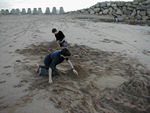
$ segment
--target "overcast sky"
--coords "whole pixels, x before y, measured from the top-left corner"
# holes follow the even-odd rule
[[[20,9],[25,8],[37,8],[41,7],[43,9],[47,8],[45,7],[50,7],[51,10],[54,6],[58,9],[60,8],[58,7],[62,7],[60,6],[64,7],[64,10],[67,11],[72,11],[80,9],[89,7],[97,3],[98,2],[107,1],[105,0],[0,0],[0,9],[5,9],[20,8]],[[134,1],[132,0],[116,0],[119,1]],[[114,0],[106,0],[109,1],[116,1]]]

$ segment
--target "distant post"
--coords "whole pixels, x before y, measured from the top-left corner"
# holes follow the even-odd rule
[[[24,15],[26,14],[26,9],[24,8],[22,8],[22,10],[21,14]]]
[[[17,8],[15,12],[16,15],[19,15],[20,14],[20,10]]]
[[[40,8],[38,8],[38,14],[42,14],[42,9]]]
[[[27,10],[27,14],[31,14],[31,8],[28,8]]]
[[[37,8],[34,8],[33,11],[33,15],[37,15],[38,13]]]
[[[56,7],[53,7],[52,12],[52,14],[57,14]]]
[[[63,7],[60,7],[59,14],[64,14],[64,10]]]
[[[49,15],[50,14],[50,10],[49,7],[47,7],[45,13],[45,14]]]

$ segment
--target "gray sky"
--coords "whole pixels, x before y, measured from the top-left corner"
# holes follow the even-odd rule
[[[20,9],[25,8],[36,8],[40,7],[44,10],[46,7],[50,7],[50,9],[55,6],[58,10],[60,6],[61,8],[61,6],[65,8],[63,9],[66,11],[71,11],[75,10],[89,7],[97,3],[98,2],[107,1],[105,0],[0,0],[0,9],[5,9],[20,8]],[[132,0],[116,0],[119,1],[134,1]],[[110,1],[115,1],[113,0],[107,0]]]

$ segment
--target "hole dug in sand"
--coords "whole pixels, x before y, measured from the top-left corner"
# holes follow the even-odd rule
[[[15,69],[17,74],[18,72],[20,76],[24,80],[26,80],[29,85],[27,91],[32,92],[36,89],[36,93],[40,93],[40,91],[47,92],[48,95],[44,96],[54,102],[55,106],[64,110],[65,113],[102,113],[106,112],[115,113],[148,113],[148,105],[150,105],[149,96],[150,98],[150,85],[148,81],[150,81],[150,73],[148,69],[137,61],[133,62],[134,61],[119,53],[102,51],[97,49],[90,48],[86,46],[80,45],[73,45],[68,47],[72,51],[72,56],[70,59],[74,65],[79,74],[79,76],[74,75],[74,74],[66,62],[62,63],[58,68],[62,75],[53,77],[53,84],[48,84],[48,77],[40,77],[32,71],[33,67],[37,62],[43,65],[43,59],[40,58],[50,53],[47,51],[49,50],[51,51],[56,50],[57,46],[56,47],[56,42],[44,42],[36,45],[32,45],[22,50],[17,50],[16,52],[24,55],[29,62],[24,61],[22,60],[21,64],[22,68]],[[23,77],[25,69],[31,73],[26,74],[26,78]],[[140,64],[142,68],[138,68]]]

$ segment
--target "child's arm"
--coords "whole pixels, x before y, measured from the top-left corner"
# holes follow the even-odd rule
[[[64,37],[61,42],[62,43],[65,39],[65,37]]]
[[[67,60],[73,71],[75,75],[78,75],[78,73],[75,69],[71,61],[69,60]]]
[[[53,82],[52,79],[52,70],[53,69],[49,68],[49,83],[51,84]]]

